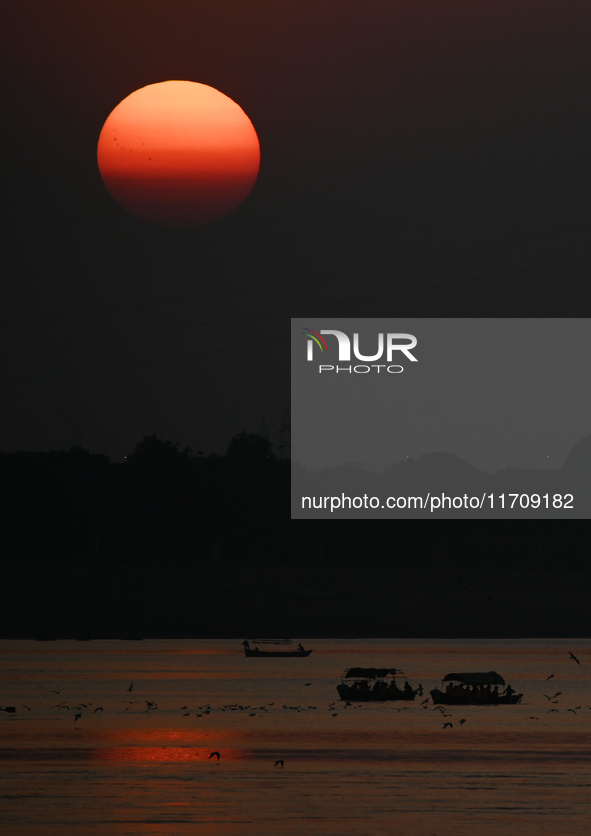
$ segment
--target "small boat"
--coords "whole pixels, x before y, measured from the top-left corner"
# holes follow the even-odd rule
[[[293,643],[290,639],[250,639],[242,642],[247,657],[306,657],[313,653],[311,649],[307,650],[299,643],[295,649]]]
[[[441,688],[436,688],[430,691],[433,703],[451,705],[481,705],[516,704],[521,701],[523,694],[516,694],[509,684],[503,692],[499,693],[498,686],[505,686],[505,679],[494,671],[483,673],[479,672],[451,673],[444,677]],[[444,690],[444,683],[448,683]]]
[[[344,671],[341,682],[337,687],[340,699],[351,701],[387,701],[400,700],[413,701],[417,695],[421,696],[423,692],[421,684],[415,690],[406,679],[402,671],[394,668],[365,668],[355,667]],[[399,685],[395,676],[402,676],[405,680],[404,685]],[[353,679],[352,683],[344,682],[348,679]]]

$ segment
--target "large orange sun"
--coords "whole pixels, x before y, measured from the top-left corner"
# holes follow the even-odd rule
[[[188,81],[167,81],[146,86],[127,96],[109,115],[99,136],[97,156],[100,173],[107,190],[130,213],[150,223],[167,226],[195,226],[215,221],[231,213],[249,194],[257,179],[260,162],[259,141],[251,121],[233,100],[210,86]]]

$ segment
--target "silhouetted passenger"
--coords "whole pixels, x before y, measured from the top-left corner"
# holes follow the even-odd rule
[[[302,653],[306,652],[305,651],[303,646],[302,646],[300,642],[297,647],[298,651]]]

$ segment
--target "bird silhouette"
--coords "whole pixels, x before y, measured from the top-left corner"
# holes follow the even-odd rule
[[[77,720],[81,718],[82,714],[80,713],[76,713],[74,717],[74,721],[76,722]]]
[[[578,665],[580,665],[580,661],[578,659],[573,653],[569,651],[569,657],[573,659]]]
[[[530,716],[530,719],[535,720],[539,720],[539,718],[535,716]]]
[[[274,766],[278,766],[278,765],[282,767],[284,766],[284,761],[282,760],[277,760],[274,765]]]
[[[103,708],[101,706],[94,708],[93,714],[97,712],[98,711],[103,711]]]
[[[208,760],[214,757],[217,757],[217,762],[219,762],[220,758],[221,757],[219,752],[215,751],[213,751],[209,756]]]
[[[133,681],[128,688],[127,691],[130,692],[133,690]]]
[[[447,723],[445,723],[443,727],[444,729],[448,727],[449,727],[453,728],[453,724],[449,722]]]
[[[466,719],[464,718],[459,721],[460,726],[466,722]]]
[[[550,679],[554,678],[554,674],[549,675],[546,679],[547,682]]]

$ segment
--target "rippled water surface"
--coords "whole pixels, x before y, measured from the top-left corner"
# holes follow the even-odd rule
[[[0,712],[0,826],[3,836],[108,834],[199,835],[205,836],[330,834],[432,836],[504,833],[507,827],[521,836],[558,832],[589,835],[591,820],[591,640],[305,640],[315,651],[306,659],[245,659],[239,641],[51,642],[0,642],[0,707],[15,706],[15,713]],[[452,707],[446,719],[426,698],[447,671],[498,671],[524,697],[521,705]],[[351,665],[401,667],[413,684],[422,683],[426,694],[412,703],[344,704],[335,691],[342,671]]]

